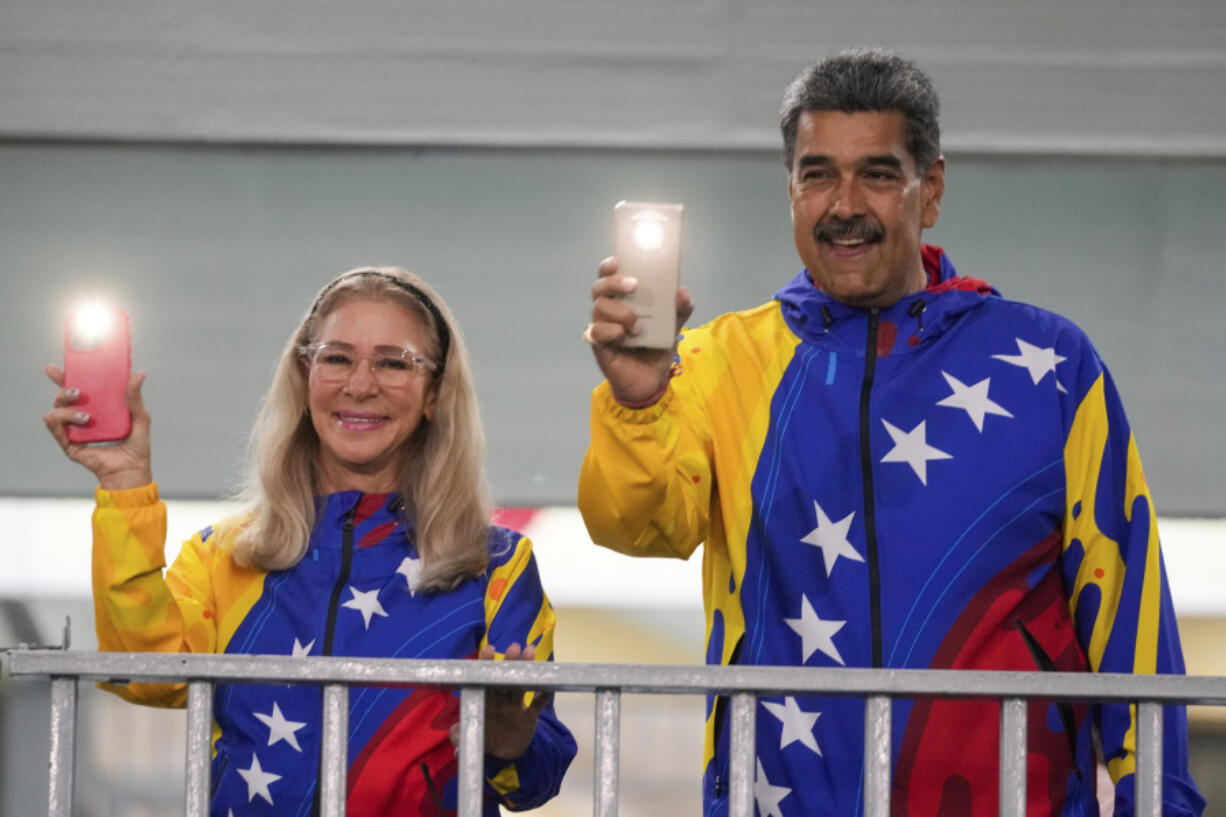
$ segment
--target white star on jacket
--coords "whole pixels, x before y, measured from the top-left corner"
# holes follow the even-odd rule
[[[249,802],[253,801],[256,795],[262,796],[271,806],[274,802],[269,789],[269,784],[282,778],[278,775],[263,771],[259,764],[258,757],[253,752],[252,765],[247,769],[241,769],[237,770],[240,776],[247,782]]]
[[[904,462],[910,465],[923,484],[926,485],[926,465],[929,460],[952,459],[951,455],[926,443],[926,421],[922,421],[909,432],[905,432],[883,419],[882,420],[895,445],[882,459],[881,462]]]
[[[1064,362],[1066,358],[1055,353],[1054,347],[1041,348],[1028,343],[1019,338],[1015,338],[1019,353],[1015,355],[996,354],[991,357],[1016,366],[1027,369],[1033,385],[1037,385],[1048,372],[1052,372],[1055,378],[1055,368],[1059,363]],[[1059,391],[1067,392],[1057,379],[1056,386]]]
[[[806,663],[814,651],[820,651],[842,665],[844,662],[832,639],[833,635],[843,628],[847,621],[823,621],[818,617],[806,596],[802,595],[802,604],[801,617],[797,619],[784,619],[785,623],[802,637],[802,663]]]
[[[990,414],[1012,418],[1012,414],[988,397],[990,378],[986,378],[969,387],[956,378],[943,371],[942,375],[954,393],[937,402],[937,405],[965,410],[977,429],[982,433],[985,416]]]
[[[754,796],[760,817],[783,817],[779,806],[780,801],[790,794],[791,788],[772,785],[767,777],[761,760],[757,758],[757,767],[754,785]]]
[[[343,604],[343,607],[357,610],[362,613],[366,629],[369,629],[370,623],[374,615],[386,617],[388,615],[378,600],[378,588],[368,591],[359,591],[351,585],[348,589],[353,593],[353,598]]]
[[[284,740],[298,752],[302,751],[295,734],[300,729],[306,726],[305,722],[288,721],[283,715],[277,703],[274,701],[272,713],[268,714],[253,712],[254,716],[266,725],[270,731],[267,745],[272,746],[280,740]]]
[[[786,697],[783,704],[766,701],[762,701],[762,705],[768,709],[782,724],[780,743],[780,750],[795,742],[799,742],[819,756],[823,756],[812,730],[821,712],[803,712],[794,697]]]
[[[292,649],[292,657],[296,658],[308,656],[315,642],[313,639],[304,646],[303,646],[297,638],[295,637]]]
[[[854,549],[847,537],[854,516],[853,512],[837,522],[832,522],[817,502],[813,500],[818,526],[799,541],[803,543],[814,545],[822,550],[827,576],[830,576],[836,561],[839,556],[860,562],[864,561],[863,557]]]
[[[420,580],[422,569],[422,563],[420,558],[405,557],[402,561],[396,572],[404,576],[411,596],[415,596],[417,586]]]

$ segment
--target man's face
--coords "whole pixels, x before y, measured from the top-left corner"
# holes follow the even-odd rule
[[[803,113],[799,120],[794,158],[788,182],[796,249],[816,284],[826,293],[839,300],[858,307],[885,307],[927,286],[920,253],[921,231],[936,224],[944,184],[944,160],[939,159],[921,173],[906,145],[904,116],[896,112],[845,113],[824,111]]]

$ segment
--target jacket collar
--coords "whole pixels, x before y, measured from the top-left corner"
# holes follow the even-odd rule
[[[958,276],[952,263],[941,248],[922,244],[921,252],[930,283],[926,289],[903,298],[891,306],[878,310],[878,357],[920,349],[934,341],[965,312],[978,306],[987,298],[999,294],[983,280]],[[807,270],[802,271],[775,294],[790,329],[803,339],[824,343],[846,344],[862,354],[866,339],[866,326],[871,310],[848,305],[831,297],[816,287]]]
[[[404,519],[403,501],[398,493],[364,493],[360,491],[343,491],[315,497],[317,521],[313,538],[331,542],[335,539],[338,546],[340,540],[335,538],[352,513],[355,535],[360,538],[377,531],[377,536],[386,535],[396,528],[412,530],[413,526]]]

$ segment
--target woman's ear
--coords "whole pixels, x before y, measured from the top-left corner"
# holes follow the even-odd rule
[[[427,422],[432,422],[437,404],[438,392],[438,383],[432,382],[426,391],[422,412],[423,416]]]
[[[311,363],[305,355],[298,355],[296,362],[301,379],[301,397],[303,405],[303,415],[310,417],[310,385]]]

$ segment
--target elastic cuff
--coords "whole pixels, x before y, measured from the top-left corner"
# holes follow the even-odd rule
[[[604,380],[593,393],[593,408],[599,414],[616,421],[635,425],[655,422],[663,415],[674,397],[674,391],[666,388],[662,396],[652,403],[641,408],[632,408],[621,403],[614,398],[608,382]]]
[[[107,507],[130,508],[151,505],[159,502],[159,495],[156,480],[144,486],[128,489],[109,491],[98,487],[95,492],[96,504],[100,507]]]
[[[487,785],[495,790],[506,805],[511,806],[514,804],[509,800],[509,795],[518,791],[520,787],[517,764],[517,760],[508,760],[494,757],[487,754],[484,759],[484,774]]]

